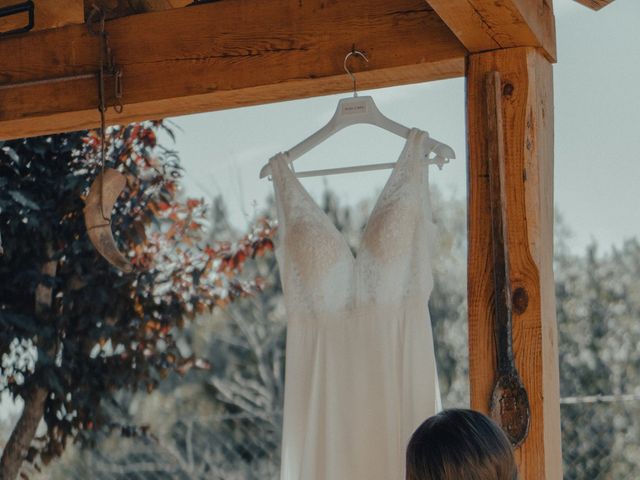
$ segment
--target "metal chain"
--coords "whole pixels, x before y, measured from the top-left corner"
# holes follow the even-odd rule
[[[104,182],[104,178],[106,158],[106,120],[105,116],[106,112],[105,97],[104,78],[105,50],[106,46],[105,21],[105,15],[101,11],[100,26],[100,65],[98,77],[99,89],[99,104],[98,108],[100,113],[100,120],[101,124],[100,128],[101,148],[101,171],[100,194],[100,211],[103,219],[110,222],[110,214],[108,217],[103,210]]]
[[[100,42],[99,70],[98,75],[98,90],[99,102],[98,109],[100,113],[100,144],[101,170],[100,193],[100,211],[103,218],[109,224],[111,220],[110,212],[103,212],[104,180],[106,157],[106,117],[105,74],[108,73],[114,75],[115,85],[114,83],[116,102],[113,109],[118,113],[122,112],[123,108],[121,101],[122,95],[122,78],[121,71],[115,64],[113,54],[109,42],[108,35],[105,29],[105,15],[103,11],[94,4],[93,9],[88,19],[88,28],[91,34],[99,36]],[[97,33],[93,28],[94,17],[99,15],[100,28]]]

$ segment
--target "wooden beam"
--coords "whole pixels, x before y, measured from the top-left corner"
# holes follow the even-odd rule
[[[80,24],[84,22],[83,5],[83,0],[35,0],[34,17],[34,26],[31,32],[35,31],[59,27],[72,24]],[[0,32],[4,32],[21,27],[27,24],[28,17],[26,13],[23,13],[9,17],[0,18]],[[24,2],[21,0],[0,0],[0,7],[4,7],[18,4]]]
[[[556,61],[556,48],[555,21],[551,2],[547,0],[426,0],[471,53],[521,46],[530,46],[542,48],[549,60]]]
[[[192,0],[84,0],[85,15],[87,19],[94,5],[102,9],[105,13],[106,18],[111,19],[141,13],[166,10],[176,8],[184,7],[192,3]]]
[[[573,0],[596,11],[601,9],[612,3],[613,3],[614,0]]]
[[[129,0],[130,4],[140,12],[146,12],[168,10],[168,9],[185,7],[186,6],[193,3],[193,0]]]
[[[468,263],[469,345],[472,408],[487,413],[495,379],[496,361],[493,328],[493,266],[491,262],[491,218],[488,161],[488,142],[497,140],[491,137],[485,114],[486,104],[483,88],[487,74],[498,71],[502,79],[502,111],[504,135],[506,213],[513,309],[513,344],[516,364],[529,395],[531,413],[530,434],[517,452],[522,478],[526,480],[556,480],[562,478],[558,359],[554,285],[552,266],[553,246],[553,102],[552,69],[550,62],[536,48],[517,48],[469,55],[467,78],[468,143],[469,147],[468,216],[469,240]]]
[[[420,82],[464,75],[465,49],[447,27],[423,0],[355,0],[351,2],[280,0],[235,0],[131,16],[106,22],[117,65],[123,70],[124,112],[119,115],[108,109],[109,123],[122,123],[350,91],[352,84],[343,69],[343,60],[354,44],[368,54],[370,62],[364,65],[354,62],[359,88],[364,89]],[[0,138],[11,138],[92,127],[98,124],[96,79],[82,77],[69,81],[50,82],[52,78],[95,73],[98,63],[98,41],[82,26],[73,26],[0,41],[0,58],[13,58],[0,72]],[[111,88],[107,95],[114,101]]]

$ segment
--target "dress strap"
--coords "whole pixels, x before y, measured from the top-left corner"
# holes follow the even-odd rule
[[[271,172],[270,177],[273,183],[274,193],[274,198],[278,223],[278,230],[276,240],[276,249],[283,243],[281,241],[284,237],[287,222],[286,218],[289,212],[289,207],[291,203],[291,197],[289,189],[287,185],[286,176],[282,170],[284,168],[289,168],[286,164],[286,155],[280,152],[269,159],[269,163]]]
[[[426,232],[428,246],[431,259],[434,257],[436,248],[435,242],[437,241],[435,225],[433,221],[433,210],[431,200],[429,174],[431,164],[422,161],[427,159],[432,150],[430,147],[429,136],[428,132],[420,130],[416,140],[419,142],[415,151],[420,160],[418,163],[420,172],[418,176],[420,183],[420,205],[422,212],[422,218]]]

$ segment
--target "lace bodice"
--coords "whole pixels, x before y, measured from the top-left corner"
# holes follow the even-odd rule
[[[276,252],[280,267],[283,285],[288,300],[300,299],[300,302],[288,302],[290,319],[303,318],[308,320],[312,310],[356,308],[359,303],[367,304],[392,303],[401,301],[402,297],[416,293],[428,298],[432,288],[431,263],[431,251],[433,231],[428,186],[428,168],[420,160],[425,157],[423,136],[428,134],[417,129],[413,129],[370,214],[355,256],[342,233],[338,231],[326,213],[320,208],[287,165],[285,156],[279,153],[271,161],[279,222]]]

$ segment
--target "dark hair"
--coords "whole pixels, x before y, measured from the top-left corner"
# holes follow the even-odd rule
[[[449,409],[429,418],[420,425],[414,433],[407,447],[406,460],[406,480],[517,480],[518,475],[512,446],[504,433],[491,419],[479,412],[463,409]]]

